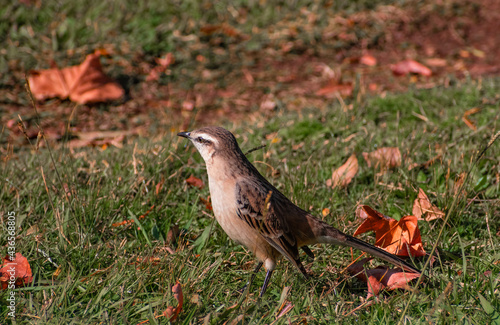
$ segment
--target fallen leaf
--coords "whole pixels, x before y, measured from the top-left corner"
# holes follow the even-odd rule
[[[420,274],[401,271],[401,269],[389,269],[385,267],[378,267],[374,269],[364,269],[363,265],[372,258],[365,258],[348,267],[347,271],[351,274],[355,275],[360,280],[367,282],[368,286],[368,290],[367,299],[378,294],[383,289],[391,290],[400,289],[406,289],[409,287],[407,283],[420,276]]]
[[[28,260],[20,253],[16,253],[15,256],[7,255],[4,257],[2,266],[0,269],[0,282],[2,290],[7,289],[7,288],[12,289],[11,285],[12,286],[17,287],[21,287],[28,284],[32,282],[33,278],[31,269]]]
[[[175,224],[173,224],[167,233],[166,238],[166,244],[170,245],[171,244],[175,244],[177,241],[181,233],[180,230],[179,226]]]
[[[352,95],[353,90],[353,86],[351,83],[341,84],[334,80],[332,80],[325,86],[317,91],[316,90],[316,95],[319,96],[332,97],[336,95],[337,94],[339,94],[343,96],[348,96]]]
[[[477,107],[468,110],[464,113],[462,117],[462,121],[471,129],[474,131],[478,130],[474,122],[469,119],[469,116],[476,113],[480,112],[481,109]]]
[[[445,214],[441,211],[434,205],[433,206],[424,191],[420,187],[419,189],[418,197],[417,197],[414,202],[412,211],[413,215],[417,217],[417,219],[422,220],[424,215],[426,221],[429,221],[437,219],[442,218]]]
[[[78,138],[70,140],[68,143],[69,148],[77,148],[89,146],[92,147],[101,147],[109,145],[112,145],[118,148],[123,148],[123,141],[125,140],[125,136],[137,134],[139,133],[139,130],[123,130],[119,131],[101,131],[79,132],[72,134]]]
[[[200,201],[205,204],[205,208],[210,211],[212,211],[212,207],[210,197],[209,195],[206,200],[202,197],[200,197]]]
[[[364,205],[358,208],[357,214],[365,218],[364,222],[355,231],[354,236],[361,234],[368,231],[375,231],[376,239],[375,245],[384,249],[393,254],[401,256],[424,256],[425,254],[417,221],[418,219],[414,216],[405,216],[398,221],[382,214],[368,206]]]
[[[240,37],[244,39],[248,37],[247,36],[228,24],[220,24],[218,25],[206,25],[201,27],[200,30],[203,34],[210,35],[214,34],[215,33],[221,33],[227,35],[225,36],[234,37]]]
[[[179,314],[182,309],[183,303],[183,296],[182,289],[180,283],[177,282],[172,288],[172,291],[174,295],[174,298],[178,301],[178,305],[175,308],[171,306],[167,307],[166,311],[163,314],[163,316],[168,317],[169,321],[172,322],[177,318]]]
[[[68,98],[72,101],[82,104],[100,102],[104,102],[121,98],[124,94],[123,88],[111,78],[104,74],[100,61],[101,51],[97,50],[95,53],[87,55],[85,61],[79,65],[60,69],[56,68],[44,70],[33,70],[28,78],[31,91],[37,100],[43,100],[49,98],[58,97],[62,99]]]
[[[374,166],[374,168],[379,168],[382,170],[391,169],[399,167],[401,164],[402,159],[401,154],[399,148],[395,147],[383,147],[369,153],[363,152],[362,154],[364,158],[367,163],[368,167]]]
[[[352,180],[358,171],[359,168],[358,161],[355,154],[352,154],[342,166],[335,170],[332,174],[332,179],[328,180],[327,185],[333,188],[338,186],[343,187],[347,186]]]
[[[428,58],[430,59],[426,59],[425,62],[428,66],[439,67],[444,67],[447,65],[447,61],[445,59],[437,58]]]
[[[430,69],[418,62],[413,60],[405,60],[399,62],[394,65],[391,66],[391,69],[394,75],[399,76],[405,75],[411,73],[422,75],[427,77],[432,75],[432,71]]]
[[[191,175],[187,180],[186,178],[186,183],[191,186],[198,187],[196,188],[202,189],[204,186],[204,184],[202,180],[198,178],[193,175]]]
[[[162,73],[166,72],[168,67],[175,62],[175,58],[173,54],[172,53],[168,53],[162,58],[156,58],[155,60],[158,65],[152,69],[149,73],[146,78],[146,81],[157,81]]]
[[[369,66],[375,66],[377,65],[377,61],[376,58],[371,55],[367,54],[365,54],[361,56],[359,62],[362,64]]]

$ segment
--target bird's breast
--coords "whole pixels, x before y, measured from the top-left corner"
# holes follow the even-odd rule
[[[258,231],[251,227],[237,215],[236,196],[235,191],[236,181],[215,181],[209,177],[209,184],[212,206],[215,217],[219,224],[230,238],[240,244],[245,246],[256,255],[259,260],[264,261],[269,258],[275,259],[277,252],[265,239]]]

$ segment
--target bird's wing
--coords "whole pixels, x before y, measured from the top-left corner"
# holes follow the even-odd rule
[[[269,186],[265,186],[257,180],[247,180],[239,180],[236,185],[237,215],[251,227],[259,232],[266,240],[270,244],[302,271],[303,267],[299,259],[297,244],[296,239],[290,230],[284,217],[287,213],[286,208],[286,203],[276,198],[284,196],[273,187]]]

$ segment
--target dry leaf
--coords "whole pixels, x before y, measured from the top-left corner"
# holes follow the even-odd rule
[[[135,130],[109,131],[100,131],[80,132],[76,132],[74,135],[78,137],[69,141],[68,144],[69,148],[77,148],[89,146],[92,147],[101,147],[109,145],[112,145],[118,148],[123,148],[123,141],[125,140],[125,136],[137,134],[139,133],[139,130]]]
[[[377,62],[376,58],[371,55],[367,54],[365,54],[361,56],[359,62],[362,64],[369,66],[374,66],[378,63]]]
[[[363,152],[362,154],[367,163],[368,167],[374,166],[374,168],[379,168],[382,170],[390,169],[400,167],[402,159],[401,154],[399,148],[395,147],[383,147],[369,153]]]
[[[347,186],[352,180],[358,171],[359,168],[358,161],[355,154],[352,154],[344,164],[333,172],[330,184],[326,183],[333,188],[338,186],[343,187]]]
[[[351,83],[341,84],[334,80],[332,80],[324,87],[315,92],[317,96],[319,96],[332,97],[338,94],[342,95],[343,96],[349,96],[352,94],[353,90],[353,86]]]
[[[183,296],[182,289],[180,283],[177,282],[172,288],[172,292],[174,293],[174,298],[178,301],[178,305],[175,308],[171,306],[167,307],[167,310],[162,314],[166,317],[168,317],[170,322],[172,322],[177,318],[179,314],[182,309],[183,303]]]
[[[405,75],[411,73],[422,75],[427,77],[432,75],[432,71],[428,68],[420,63],[413,60],[405,60],[399,62],[391,67],[391,69],[394,75],[399,76]]]
[[[437,58],[428,58],[430,59],[426,59],[425,62],[428,66],[435,67],[444,67],[447,65],[447,61],[445,59]]]
[[[32,282],[33,278],[31,269],[28,260],[20,253],[16,253],[15,257],[8,255],[4,257],[2,266],[0,269],[0,282],[2,291],[3,290],[8,288],[13,290],[12,286],[17,287],[21,287],[28,284]]]
[[[204,186],[204,184],[202,180],[198,178],[193,175],[191,175],[187,180],[186,178],[186,183],[191,186],[198,187],[196,188],[202,189]]]
[[[103,73],[100,61],[101,50],[87,56],[85,60],[81,65],[59,69],[37,70],[30,72],[29,81],[31,91],[37,100],[43,100],[49,98],[58,97],[62,99],[68,98],[72,101],[83,104],[88,103],[102,102],[120,99],[124,94],[124,90],[120,85],[108,76]]]
[[[416,216],[406,216],[398,221],[382,214],[368,206],[364,205],[358,208],[358,214],[366,217],[365,221],[359,226],[353,236],[369,231],[375,231],[376,239],[375,245],[384,249],[393,254],[401,256],[423,256],[425,255]]]
[[[175,244],[180,236],[181,232],[179,226],[175,224],[173,224],[167,233],[166,238],[166,245]]]
[[[160,75],[166,71],[169,66],[175,62],[175,58],[173,54],[172,53],[168,53],[162,58],[156,58],[155,60],[158,65],[152,69],[149,73],[146,78],[146,81],[156,81],[159,79]]]
[[[425,216],[425,221],[429,221],[437,219],[442,218],[445,214],[441,211],[434,205],[433,206],[424,191],[420,187],[419,191],[418,196],[415,200],[413,206],[412,212],[414,216],[416,216],[419,220],[423,219],[422,216]]]
[[[211,203],[210,196],[208,196],[207,199],[205,199],[202,197],[200,197],[200,201],[205,204],[205,208],[210,211],[214,210],[213,209]]]
[[[413,273],[401,271],[400,269],[390,269],[383,267],[378,267],[374,269],[370,269],[364,270],[363,265],[372,258],[365,258],[348,267],[347,271],[351,274],[355,275],[360,280],[367,282],[368,286],[368,290],[367,299],[378,294],[381,290],[386,289],[390,290],[399,289],[404,289],[408,288],[407,283],[414,279],[419,277],[420,273]]]
[[[478,113],[481,109],[477,107],[468,110],[464,113],[462,117],[462,121],[471,129],[474,131],[478,130],[474,122],[469,119],[469,117],[470,115]]]

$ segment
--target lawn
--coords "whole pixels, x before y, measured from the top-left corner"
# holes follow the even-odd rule
[[[200,189],[186,184],[191,174],[208,184],[204,164],[194,147],[173,133],[157,140],[135,138],[121,148],[101,147],[72,150],[64,147],[24,150],[13,154],[2,162],[2,211],[14,211],[17,216],[17,251],[27,257],[33,271],[34,283],[17,290],[18,320],[45,323],[137,323],[160,314],[170,305],[176,305],[170,287],[179,281],[184,294],[184,306],[178,320],[184,323],[210,322],[218,324],[244,314],[245,322],[272,323],[284,302],[294,306],[278,323],[298,322],[319,323],[344,322],[396,322],[408,303],[404,318],[413,322],[429,321],[441,323],[489,323],[498,315],[499,229],[499,146],[494,143],[475,164],[475,157],[499,127],[496,92],[498,81],[484,80],[449,87],[415,91],[343,105],[332,103],[328,112],[304,111],[300,114],[284,113],[267,121],[245,126],[224,125],[236,135],[243,152],[264,144],[266,148],[249,153],[249,158],[271,182],[295,203],[351,235],[361,221],[354,218],[357,205],[366,204],[396,219],[409,214],[419,187],[424,189],[439,208],[450,213],[442,235],[438,236],[444,220],[419,223],[426,252],[438,241],[438,259],[426,272],[427,276],[415,290],[386,292],[371,306],[363,307],[367,285],[341,272],[359,253],[345,248],[313,246],[316,260],[305,262],[313,277],[307,283],[288,262],[282,260],[264,299],[258,300],[258,284],[263,282],[263,271],[259,274],[254,285],[243,295],[237,291],[248,279],[256,261],[245,249],[231,242],[216,223],[204,202],[209,194],[207,185]],[[360,154],[384,146],[397,146],[404,156],[401,168],[382,174],[366,165]],[[360,158],[360,170],[347,189],[332,189],[325,184],[333,169],[341,165],[353,152]],[[480,107],[482,111],[472,116],[478,130],[472,131],[460,118],[470,107]],[[458,191],[456,183],[461,173],[470,172],[462,191]],[[414,163],[422,164],[437,156],[441,156],[432,164],[407,170]],[[181,229],[173,244],[169,232],[175,224]],[[123,225],[113,225],[125,220],[135,220]],[[423,267],[425,257],[416,263]],[[368,234],[362,238],[374,242]]]
[[[0,176],[0,243],[7,254],[8,215],[16,215],[15,249],[29,260],[34,281],[15,290],[16,322],[40,324],[168,324],[164,311],[178,305],[171,288],[179,282],[184,299],[176,324],[238,324],[426,323],[499,324],[500,320],[500,145],[489,142],[499,131],[499,77],[471,76],[462,68],[476,64],[481,53],[467,47],[467,52],[449,51],[448,68],[433,68],[434,77],[409,76],[397,78],[384,68],[360,68],[342,59],[337,60],[327,51],[362,52],[358,46],[343,40],[318,42],[331,23],[316,23],[312,29],[291,26],[298,15],[302,24],[313,14],[333,18],[333,10],[350,15],[376,8],[368,1],[323,2],[295,1],[302,10],[300,16],[292,5],[269,6],[264,0],[215,6],[203,1],[153,2],[137,4],[126,1],[67,3],[33,1],[33,12],[20,3],[0,9],[0,35],[7,45],[0,53],[2,130],[0,141],[2,158]],[[255,258],[244,248],[230,241],[213,217],[209,202],[208,181],[204,162],[192,144],[175,134],[211,122],[233,131],[244,153],[265,177],[296,204],[350,235],[363,221],[355,216],[358,205],[367,205],[397,220],[410,214],[420,187],[434,205],[446,213],[445,217],[418,223],[426,253],[436,247],[432,265],[426,264],[429,255],[413,261],[427,275],[404,289],[385,291],[367,301],[367,285],[344,270],[361,252],[334,246],[312,246],[314,261],[301,257],[312,278],[306,282],[287,260],[281,260],[263,299],[257,298],[265,273],[261,271],[248,291],[240,292],[255,266]],[[83,106],[55,98],[33,106],[24,85],[24,73],[33,68],[47,68],[51,57],[61,66],[79,63],[84,55],[99,47],[111,49],[111,58],[102,59],[107,72],[125,86],[128,98],[122,102]],[[329,57],[335,75],[338,60],[346,79],[336,82],[353,85],[351,94],[322,97],[314,94],[325,82],[307,61],[292,82],[271,80],[270,73],[289,71],[286,63],[305,58],[318,65]],[[382,147],[398,147],[402,155],[402,166],[384,172],[367,164],[362,155]],[[71,141],[87,131],[131,130],[141,127],[141,131],[125,135],[116,142],[92,142],[92,146],[73,146]],[[359,161],[359,170],[349,185],[332,189],[326,181],[354,153]],[[155,82],[146,83],[144,70],[166,52],[174,52],[177,62]],[[341,23],[362,40],[385,37],[378,20],[376,24]],[[201,27],[223,21],[251,38],[246,39],[220,34],[198,36]],[[208,84],[217,90],[230,89],[225,95],[192,111],[182,109],[183,100],[197,102],[196,93],[208,96]],[[7,307],[10,290],[0,290],[0,317],[14,323]],[[465,15],[458,5],[435,5],[443,17]],[[379,53],[380,66],[390,64],[383,59],[384,44],[368,41],[368,48]],[[381,1],[378,13],[404,3]],[[288,40],[293,43],[292,51],[278,51]],[[374,244],[373,232],[359,237]],[[271,111],[262,108],[265,101],[275,103]],[[200,179],[202,184],[189,184],[190,176]],[[360,22],[369,16],[358,15],[351,21]],[[387,264],[375,259],[367,267]],[[279,33],[296,28],[297,35]],[[455,74],[458,61],[463,63],[459,75]],[[46,139],[37,138],[39,131],[45,131]],[[377,83],[376,92],[369,91],[371,83]],[[304,44],[314,50],[302,52]],[[420,56],[426,51],[415,47]]]

